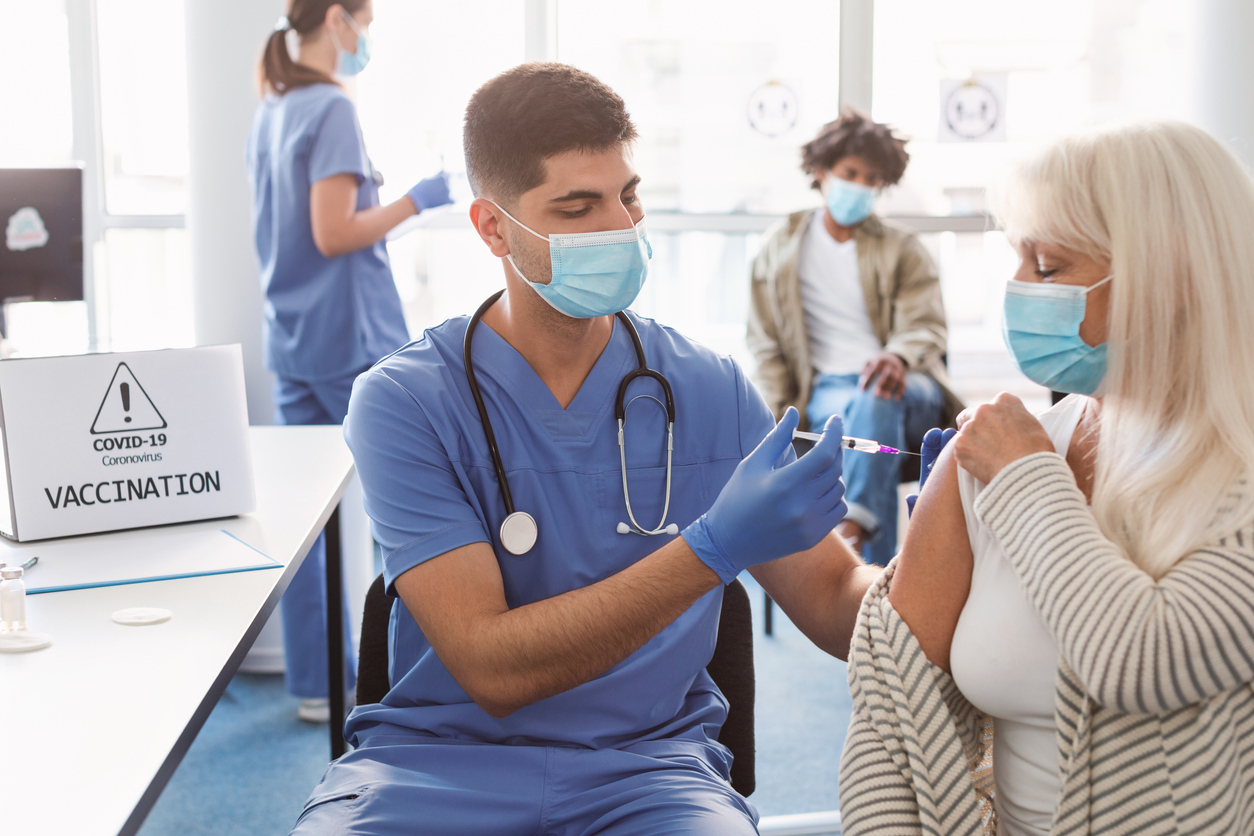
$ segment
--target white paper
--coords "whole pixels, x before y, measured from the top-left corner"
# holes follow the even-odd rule
[[[179,531],[116,536],[20,546],[0,551],[0,557],[10,565],[20,565],[34,556],[40,557],[38,563],[25,573],[27,592],[31,594],[92,587],[124,584],[282,567],[278,562],[224,531]]]
[[[0,533],[22,542],[234,516],[255,510],[255,499],[241,348],[234,345],[156,351],[5,360],[0,363],[0,393],[13,517]]]

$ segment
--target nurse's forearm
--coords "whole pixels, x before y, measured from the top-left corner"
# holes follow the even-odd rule
[[[358,188],[355,175],[336,175],[316,183],[311,188],[311,225],[315,245],[324,257],[334,258],[372,246],[403,221],[415,214],[415,207],[409,197],[405,196],[385,206],[377,206],[357,211]]]
[[[809,550],[753,567],[749,571],[798,628],[819,647],[833,656],[845,660],[861,602],[867,590],[882,571],[881,567],[865,565],[839,536],[833,533]]]
[[[598,583],[511,610],[505,603],[503,592],[493,604],[486,601],[473,576],[481,570],[465,558],[446,560],[463,550],[441,556],[399,577],[395,586],[445,666],[476,703],[493,716],[504,717],[532,703],[569,690],[602,675],[643,646],[720,582],[718,576],[695,556],[682,538],[677,538],[630,567]],[[474,544],[482,548],[500,578],[492,552],[483,544]]]

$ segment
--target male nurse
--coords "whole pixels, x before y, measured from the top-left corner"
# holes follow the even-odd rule
[[[728,705],[705,671],[714,649],[723,587],[747,568],[806,634],[829,653],[844,658],[861,597],[875,576],[832,531],[844,513],[838,417],[812,451],[796,460],[790,446],[795,409],[776,426],[769,410],[737,365],[664,326],[629,313],[650,367],[666,377],[675,397],[674,443],[668,517],[680,535],[628,533],[615,408],[620,381],[639,366],[629,331],[615,315],[630,305],[647,273],[650,250],[631,149],[636,132],[620,96],[589,74],[564,65],[533,63],[502,73],[475,92],[466,112],[464,146],[475,199],[470,217],[491,254],[501,260],[506,289],[474,332],[471,360],[516,508],[533,516],[539,535],[530,551],[514,555],[500,541],[505,503],[462,358],[468,318],[451,319],[378,364],[355,382],[345,433],[356,460],[376,538],[384,546],[387,592],[400,599],[391,616],[392,688],[381,704],[355,708],[345,730],[356,749],[330,766],[295,827],[299,834],[755,834],[757,813],[729,784],[730,752],[717,741]],[[660,383],[641,377],[628,386],[624,453],[632,516],[648,527],[662,518],[667,499],[667,425]]]

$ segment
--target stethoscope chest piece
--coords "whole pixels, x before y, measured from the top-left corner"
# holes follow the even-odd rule
[[[507,515],[500,528],[501,545],[510,553],[514,555],[523,555],[528,553],[534,546],[538,538],[538,526],[533,517],[524,511],[516,511]]]

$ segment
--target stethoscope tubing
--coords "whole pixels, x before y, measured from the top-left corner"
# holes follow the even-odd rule
[[[632,341],[639,367],[623,377],[618,389],[615,407],[625,505],[633,528],[626,531],[644,535],[675,533],[666,523],[671,495],[673,448],[673,430],[675,419],[674,397],[670,384],[661,373],[649,368],[639,333],[625,312],[615,314],[624,325]],[[631,507],[627,477],[624,428],[627,404],[625,400],[628,386],[639,377],[650,377],[661,386],[665,402],[663,406],[667,416],[667,454],[665,503],[661,521],[655,530],[646,529],[637,522]],[[535,542],[535,521],[527,514],[516,510],[508,483],[503,462],[487,410],[476,378],[472,356],[473,334],[482,317],[506,292],[503,288],[486,299],[472,316],[467,326],[463,342],[463,358],[468,384],[479,415],[490,455],[500,488],[506,516],[501,528],[502,544],[513,554],[525,554]],[[533,530],[530,543],[517,552],[505,534],[511,518],[525,517]]]
[[[480,417],[490,455],[500,488],[507,516],[512,515],[515,511],[514,505],[493,429],[476,379],[472,357],[472,344],[474,331],[482,317],[500,298],[506,290],[502,289],[489,297],[478,309],[472,317],[466,329],[463,346],[463,358],[469,387]]]

